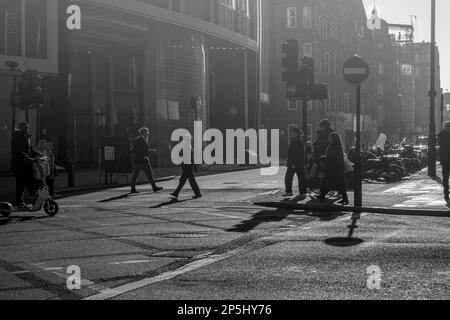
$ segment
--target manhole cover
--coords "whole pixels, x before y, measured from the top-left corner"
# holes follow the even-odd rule
[[[157,235],[157,237],[162,238],[174,238],[172,239],[179,238],[205,238],[209,236],[208,234],[194,233],[172,233],[174,234],[169,234]]]

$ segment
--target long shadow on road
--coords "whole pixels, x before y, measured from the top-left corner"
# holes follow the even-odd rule
[[[243,221],[235,226],[227,230],[229,232],[236,232],[245,233],[250,231],[254,229],[258,226],[263,223],[280,222],[286,219],[290,216],[300,216],[315,217],[320,219],[320,221],[331,221],[345,215],[345,213],[330,213],[330,214],[315,212],[302,212],[290,210],[280,208],[276,210],[263,210],[256,213],[252,215],[251,219]]]

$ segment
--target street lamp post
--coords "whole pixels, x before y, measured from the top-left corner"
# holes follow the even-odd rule
[[[428,175],[431,177],[435,177],[437,173],[436,164],[436,135],[435,112],[435,100],[437,93],[435,87],[435,75],[436,71],[435,60],[436,57],[435,52],[436,38],[435,40],[436,32],[436,0],[431,0],[431,62],[431,76],[429,98],[430,96],[430,121],[429,140],[428,157],[429,161],[428,166]]]

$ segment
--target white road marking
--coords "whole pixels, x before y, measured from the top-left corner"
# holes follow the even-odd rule
[[[62,270],[65,268],[59,267],[50,267],[46,268],[43,268],[43,270],[48,271],[55,271]]]
[[[222,214],[218,213],[207,212],[201,211],[196,212],[202,214],[207,215],[219,217],[224,217],[232,219],[237,219],[241,220],[245,219],[244,217],[240,217],[236,216]]]
[[[175,251],[165,251],[163,252],[158,253],[151,255],[157,257],[159,256],[162,256],[175,253]]]
[[[147,263],[151,261],[147,259],[148,260],[136,260],[128,261],[116,262],[112,262],[109,264],[118,265],[123,265],[136,264]]]
[[[164,281],[169,280],[189,272],[194,271],[207,266],[226,259],[245,251],[245,248],[239,248],[223,254],[211,256],[200,260],[195,261],[180,268],[174,271],[167,272],[155,277],[148,278],[132,283],[117,287],[113,289],[105,290],[98,294],[88,297],[82,300],[107,300],[150,285]]]

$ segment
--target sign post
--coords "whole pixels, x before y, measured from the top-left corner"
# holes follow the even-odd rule
[[[360,214],[360,209],[362,206],[362,182],[363,178],[361,152],[361,84],[368,79],[370,72],[369,65],[359,56],[356,55],[346,61],[344,65],[343,72],[345,80],[350,84],[356,86],[356,145],[355,152],[356,156],[355,163],[355,181],[354,205],[356,214]]]

